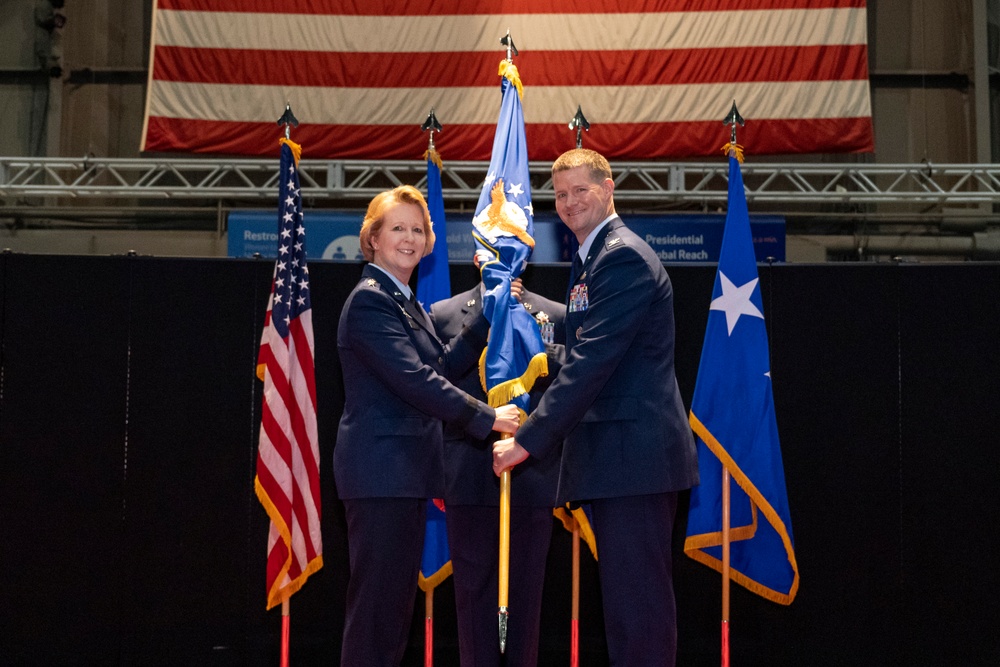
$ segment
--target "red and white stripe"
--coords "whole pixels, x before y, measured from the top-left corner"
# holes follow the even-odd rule
[[[432,106],[446,129],[435,140],[451,159],[489,160],[499,101],[497,66],[504,54],[499,39],[509,28],[521,55],[514,59],[525,85],[523,102],[530,159],[550,159],[573,145],[576,135],[566,127],[579,104],[592,125],[584,144],[618,160],[714,154],[727,138],[721,122],[735,99],[748,123],[739,140],[753,153],[839,152],[873,150],[867,59],[865,0],[517,0],[490,3],[465,0],[394,2],[385,0],[158,0],[154,21],[153,52],[143,150],[255,154],[272,147],[276,120],[288,101],[301,122],[296,138],[310,145],[311,157],[412,159],[422,154],[427,140],[418,128]]]
[[[280,604],[298,590],[310,575],[322,567],[322,543],[320,521],[319,459],[315,392],[313,331],[310,308],[290,322],[288,340],[282,339],[271,323],[271,300],[269,302],[260,350],[258,371],[263,373],[264,395],[257,464],[256,492],[271,519],[267,550],[267,609]]]

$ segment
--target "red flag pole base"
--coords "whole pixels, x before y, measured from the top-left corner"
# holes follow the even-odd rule
[[[572,619],[571,624],[571,656],[570,667],[578,667],[579,663],[579,626],[578,619]]]
[[[434,624],[433,613],[433,588],[425,592],[425,642],[424,663],[425,667],[433,667],[433,628]]]
[[[722,620],[721,636],[722,640],[721,651],[721,663],[722,667],[729,667],[730,662],[729,657],[729,625],[728,620]]]
[[[282,604],[282,629],[281,644],[280,667],[289,667],[290,622],[289,601],[286,599]]]

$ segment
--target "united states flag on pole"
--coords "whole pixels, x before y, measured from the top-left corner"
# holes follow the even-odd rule
[[[508,30],[518,36],[519,66],[532,76],[524,81],[525,130],[532,160],[552,160],[566,144],[566,120],[581,103],[592,123],[587,145],[613,160],[707,155],[716,147],[719,110],[739,98],[742,112],[756,120],[740,139],[757,153],[868,152],[874,150],[867,62],[866,0],[507,0],[489,3],[467,0],[155,0],[143,150],[258,155],[273,139],[272,111],[291,100],[311,122],[296,130],[316,158],[409,159],[423,150],[424,139],[411,122],[431,108],[450,120],[446,151],[452,160],[489,160],[494,122],[496,37]]]
[[[259,354],[257,374],[265,383],[255,485],[256,493],[271,519],[267,549],[267,609],[285,601],[304,584],[308,576],[322,567],[321,508],[319,480],[313,328],[299,179],[297,168],[301,147],[285,138],[281,142],[281,161],[278,252]]]

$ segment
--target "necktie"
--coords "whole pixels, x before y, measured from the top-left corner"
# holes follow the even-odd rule
[[[429,318],[426,312],[417,300],[414,292],[412,292],[409,301],[414,311],[419,315],[420,321],[425,327],[429,325]]]

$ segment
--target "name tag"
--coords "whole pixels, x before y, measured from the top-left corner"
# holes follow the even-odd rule
[[[569,312],[578,312],[587,310],[589,304],[587,286],[584,282],[574,286],[571,290],[569,300]]]

